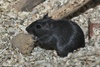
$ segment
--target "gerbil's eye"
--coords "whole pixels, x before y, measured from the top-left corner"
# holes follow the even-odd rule
[[[40,25],[36,25],[36,28],[40,29],[42,26]]]

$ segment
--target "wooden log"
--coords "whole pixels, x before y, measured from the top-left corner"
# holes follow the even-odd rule
[[[91,39],[94,34],[94,32],[93,28],[99,29],[100,27],[100,23],[90,23],[89,26],[89,39]]]
[[[49,17],[51,17],[51,18],[56,20],[59,19],[66,17],[74,12],[84,5],[90,1],[92,0],[71,0],[70,2],[65,4],[61,7],[57,9],[50,13],[49,12]]]
[[[13,5],[16,10],[21,11],[32,11],[33,8],[45,0],[20,0],[15,4]]]

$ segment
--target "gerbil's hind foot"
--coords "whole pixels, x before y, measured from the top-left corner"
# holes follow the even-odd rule
[[[64,57],[65,57],[69,54],[61,54],[57,53],[59,55],[57,56]]]
[[[66,57],[68,54],[69,53],[57,52],[57,55],[61,57]]]

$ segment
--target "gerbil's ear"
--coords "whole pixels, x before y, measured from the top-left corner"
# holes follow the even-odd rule
[[[48,13],[45,15],[44,15],[43,19],[49,19],[47,18],[51,19],[51,17],[48,17]]]
[[[50,30],[53,26],[50,24],[46,23],[42,28],[44,30]]]
[[[46,30],[51,30],[49,29],[53,28],[53,25],[48,23],[46,23],[44,27]]]

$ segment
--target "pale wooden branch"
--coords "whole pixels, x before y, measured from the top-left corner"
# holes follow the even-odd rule
[[[20,0],[15,4],[13,6],[14,8],[19,11],[32,11],[33,8],[45,0]]]
[[[74,12],[84,5],[90,1],[92,0],[71,0],[71,2],[69,3],[64,4],[63,6],[57,9],[50,13],[49,14],[49,15],[51,18],[56,20],[59,19],[66,17]]]

